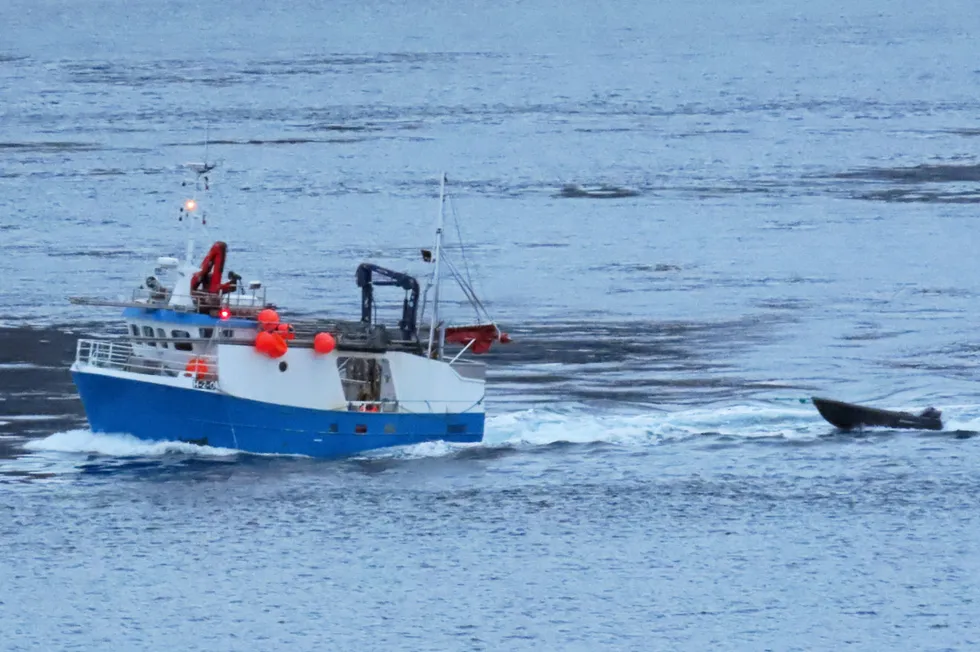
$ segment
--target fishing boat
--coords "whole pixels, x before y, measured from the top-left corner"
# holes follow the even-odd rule
[[[929,406],[918,415],[902,411],[887,410],[816,397],[812,397],[811,401],[823,418],[833,425],[845,431],[867,427],[883,427],[897,429],[943,430],[941,411]]]
[[[121,308],[126,330],[125,336],[79,340],[71,372],[93,432],[128,434],[148,441],[174,440],[263,454],[295,454],[319,457],[347,456],[373,449],[439,440],[462,443],[480,442],[484,436],[486,364],[472,357],[487,352],[495,342],[509,342],[478,300],[469,280],[452,261],[443,242],[447,178],[442,175],[434,249],[421,249],[422,259],[434,267],[424,293],[415,277],[367,262],[359,264],[353,277],[360,290],[360,320],[289,320],[266,297],[266,288],[259,280],[243,284],[241,275],[225,271],[229,250],[226,242],[215,241],[199,264],[194,261],[194,238],[189,236],[184,261],[167,256],[158,259],[151,274],[126,299],[70,298],[77,305]],[[477,323],[449,326],[440,313],[441,271],[458,282],[478,313]],[[393,325],[378,320],[375,290],[388,287],[404,292],[400,319]],[[185,200],[179,212],[181,221],[197,226],[207,223],[197,197]],[[196,193],[209,190],[212,164],[189,164]],[[430,288],[433,294],[427,330],[420,329]]]

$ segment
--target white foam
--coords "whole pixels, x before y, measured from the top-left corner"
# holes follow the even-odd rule
[[[754,438],[779,437],[790,439],[811,439],[827,433],[830,427],[814,409],[761,405],[668,411],[655,410],[622,412],[604,412],[583,407],[531,408],[496,414],[487,417],[485,438],[482,443],[466,444],[437,441],[371,451],[364,455],[371,458],[419,459],[450,456],[468,448],[484,446],[541,446],[559,442],[585,443],[602,442],[628,446],[650,446],[683,439],[708,433],[749,439]]]
[[[45,438],[28,441],[23,445],[26,450],[38,452],[75,453],[95,454],[114,457],[154,457],[172,454],[180,454],[205,457],[224,457],[236,455],[240,452],[229,449],[204,446],[183,442],[173,441],[151,442],[142,440],[130,435],[99,434],[86,430],[73,430],[53,434]]]
[[[951,406],[943,406],[942,413],[943,429],[949,431],[961,430],[966,431],[980,431],[980,406],[974,405],[955,405]]]
[[[19,421],[23,422],[56,420],[75,417],[74,415],[42,414],[28,414],[26,415],[1,415],[5,421]]]
[[[480,443],[455,443],[443,441],[430,441],[416,444],[379,449],[366,452],[362,457],[372,458],[420,459],[446,457],[465,449],[484,446]]]
[[[824,433],[824,423],[815,410],[792,409],[763,406],[737,406],[724,408],[666,411],[603,412],[579,408],[574,410],[534,408],[502,414],[488,418],[485,441],[489,444],[521,444],[542,445],[562,441],[577,443],[604,442],[623,444],[659,443],[706,433],[750,438],[762,437],[808,438]]]
[[[20,362],[16,362],[12,363],[0,363],[0,370],[8,370],[31,369],[51,368],[49,367],[43,367],[32,363]]]

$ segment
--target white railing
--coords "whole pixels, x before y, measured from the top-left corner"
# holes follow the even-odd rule
[[[76,351],[76,364],[142,374],[173,377],[178,376],[192,377],[196,380],[212,380],[217,378],[218,365],[216,356],[186,353],[169,352],[166,356],[154,357],[136,354],[131,343],[124,341],[78,339]]]
[[[450,407],[452,412],[461,413],[482,412],[481,406],[484,400],[455,400],[451,401],[443,400],[411,400],[407,401],[392,399],[373,400],[362,401],[347,401],[346,406],[347,411],[374,413],[404,413],[427,414],[445,414],[445,409],[433,410],[433,404],[443,408]]]

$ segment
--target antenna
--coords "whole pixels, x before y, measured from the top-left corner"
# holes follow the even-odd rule
[[[439,271],[441,256],[441,248],[443,236],[444,209],[445,197],[446,174],[443,173],[440,180],[439,210],[437,219],[436,240],[434,249],[435,265],[432,282],[434,286],[433,309],[430,326],[427,357],[432,358],[435,334],[438,325],[440,280]],[[443,339],[441,334],[436,350],[438,357],[442,357]]]
[[[217,167],[217,162],[208,163],[208,152],[210,137],[210,119],[206,124],[206,135],[204,145],[205,149],[203,162],[188,162],[183,164],[184,168],[191,171],[196,175],[193,183],[195,196],[201,188],[203,180],[203,191],[210,191],[210,183],[208,174]],[[188,238],[186,253],[187,264],[192,264],[194,244],[193,235],[193,222],[192,213],[200,209],[196,196],[184,200],[180,210],[181,220],[187,218]],[[202,209],[200,213],[201,227],[207,226],[207,213]],[[181,185],[185,187],[189,184],[185,181]]]

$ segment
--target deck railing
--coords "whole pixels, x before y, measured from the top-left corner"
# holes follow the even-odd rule
[[[217,378],[217,356],[189,353],[180,353],[173,351],[159,357],[140,355],[135,352],[131,343],[126,341],[78,339],[76,351],[76,362],[81,365],[113,369],[127,372],[161,376],[185,376],[200,380]]]

